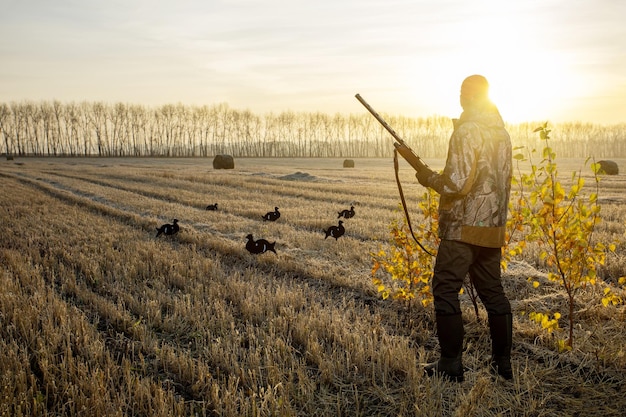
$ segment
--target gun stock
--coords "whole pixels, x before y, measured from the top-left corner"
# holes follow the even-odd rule
[[[392,136],[395,140],[394,146],[400,155],[417,171],[428,167],[403,140],[371,106],[357,93],[355,97],[379,122]]]

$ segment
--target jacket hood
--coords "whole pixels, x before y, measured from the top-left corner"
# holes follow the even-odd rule
[[[504,127],[504,122],[496,106],[490,102],[485,102],[483,105],[465,109],[458,120],[455,124],[455,128],[466,122],[473,122],[478,123],[487,127]]]

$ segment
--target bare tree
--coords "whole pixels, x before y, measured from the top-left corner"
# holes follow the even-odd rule
[[[106,109],[105,105],[101,102],[95,102],[92,107],[91,116],[89,120],[92,127],[96,136],[97,156],[105,156],[105,142],[106,119]]]
[[[43,116],[42,112],[41,107],[33,103],[29,103],[28,112],[28,120],[31,141],[30,153],[36,156],[39,156],[43,154],[44,150],[40,142],[42,141]]]
[[[5,147],[5,153],[8,157],[11,153],[11,150],[9,140],[10,135],[8,131],[8,120],[11,113],[9,106],[5,103],[0,104],[0,134],[2,134],[3,140]]]
[[[179,104],[150,108],[120,103],[110,105],[100,102],[79,103],[44,102],[0,103],[0,131],[5,153],[41,155],[154,156],[208,156],[225,152],[236,156],[279,157],[390,157],[393,148],[387,131],[367,113],[352,114],[296,113],[288,111],[258,115],[248,110],[235,110],[222,103],[211,106],[190,107]],[[575,122],[556,124],[553,129],[553,148],[564,157],[579,157],[583,155],[618,158],[626,156],[626,124],[604,126],[596,124]],[[425,158],[444,158],[452,126],[450,118],[439,116],[424,118],[382,115],[406,142]],[[536,136],[533,132],[538,123],[506,124],[515,146],[536,147]]]
[[[11,110],[13,135],[12,136],[12,145],[10,153],[13,154],[22,155],[22,150],[21,141],[23,125],[23,113],[21,104],[13,102],[15,103],[11,103],[10,110]]]

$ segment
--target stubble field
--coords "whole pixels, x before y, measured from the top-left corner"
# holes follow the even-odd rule
[[[555,350],[555,337],[528,320],[525,311],[563,309],[565,296],[542,272],[532,254],[512,261],[503,281],[514,310],[513,381],[494,380],[487,370],[491,344],[484,310],[477,319],[470,301],[464,298],[466,381],[460,384],[424,377],[421,365],[438,357],[432,308],[406,307],[397,302],[380,300],[370,280],[371,254],[388,241],[390,221],[403,219],[391,159],[357,159],[355,168],[342,169],[342,159],[238,159],[234,170],[213,170],[210,159],[166,159],[28,158],[0,162],[0,333],[0,416],[471,416],[621,416],[626,408],[625,308],[599,305],[605,285],[615,289],[615,277],[624,275],[626,250],[621,244],[604,267],[606,284],[583,291],[577,306],[576,349],[561,354]],[[600,192],[604,220],[598,235],[604,239],[623,238],[626,215],[625,176],[603,177]],[[417,197],[424,192],[403,162],[400,170],[407,201],[417,223]],[[245,250],[246,234],[276,242],[276,253],[252,255]],[[355,206],[356,216],[344,220],[345,237],[324,239],[324,229],[337,224],[338,211]],[[157,227],[176,218],[182,228],[177,235],[155,237]],[[263,222],[262,215],[278,206],[282,216],[275,222]],[[529,276],[546,284],[535,290],[528,281]],[[205,211],[206,205],[218,203],[218,211]],[[583,161],[569,161],[576,170]],[[430,165],[440,169],[443,160]]]

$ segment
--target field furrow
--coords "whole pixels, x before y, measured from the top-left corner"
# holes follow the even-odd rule
[[[265,166],[259,161],[244,161],[239,171],[214,172],[190,162],[139,161],[141,166],[124,162],[73,159],[68,161],[28,160],[22,165],[0,166],[0,220],[4,226],[0,239],[0,348],[6,358],[0,362],[0,415],[181,416],[253,416],[257,415],[322,416],[452,415],[462,409],[476,415],[572,415],[572,409],[585,415],[619,416],[625,404],[608,398],[623,398],[624,385],[620,328],[625,312],[580,308],[584,320],[578,334],[598,346],[594,356],[582,351],[559,355],[553,348],[554,338],[526,319],[525,310],[556,306],[565,298],[530,262],[513,263],[504,281],[516,313],[514,384],[491,380],[486,365],[491,344],[482,309],[477,319],[466,296],[462,296],[466,323],[466,383],[458,384],[424,378],[421,364],[438,354],[431,310],[380,299],[370,281],[371,253],[387,243],[389,222],[402,218],[393,176],[384,164],[347,172],[298,160],[293,166],[282,160]],[[346,235],[337,240],[324,238],[322,229],[337,222],[337,212],[353,204],[358,215],[345,221]],[[277,254],[250,255],[244,248],[247,233],[276,242]],[[182,228],[177,235],[156,237],[156,226],[177,218]],[[412,213],[422,189],[406,178]],[[283,215],[277,222],[262,221],[261,215],[278,205]],[[543,282],[538,294],[527,279],[530,275]],[[219,202],[219,211],[205,211],[205,205]],[[599,297],[589,290],[586,300]]]

